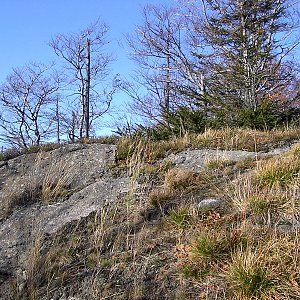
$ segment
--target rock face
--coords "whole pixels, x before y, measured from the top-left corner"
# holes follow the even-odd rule
[[[208,162],[213,160],[218,161],[231,161],[235,162],[246,159],[255,159],[259,155],[255,152],[241,151],[243,150],[233,151],[220,150],[208,149],[198,149],[194,150],[190,150],[181,152],[176,154],[171,154],[166,158],[177,166],[185,168],[197,172],[203,170]]]
[[[53,151],[44,153],[25,155],[10,160],[6,163],[1,165],[0,172],[1,176],[0,197],[1,208],[5,210],[9,197],[17,197],[23,193],[25,188],[46,185],[49,180],[50,184],[62,182],[68,185],[62,189],[68,188],[68,197],[59,197],[52,202],[51,193],[47,201],[49,202],[37,201],[33,203],[23,203],[15,208],[3,218],[0,227],[0,284],[11,276],[15,276],[16,271],[21,268],[24,263],[27,249],[38,233],[53,234],[66,224],[75,220],[79,220],[100,209],[104,204],[113,201],[127,193],[129,185],[128,177],[121,177],[115,178],[108,175],[110,166],[114,163],[115,146],[109,145],[98,145],[67,145]],[[45,188],[44,193],[48,192]]]
[[[10,278],[22,278],[26,265],[31,258],[29,251],[40,234],[50,237],[55,235],[61,229],[67,225],[80,220],[100,210],[107,204],[123,199],[137,187],[133,183],[131,178],[124,172],[115,176],[112,171],[115,161],[115,154],[116,146],[95,144],[88,145],[84,144],[64,145],[63,147],[52,151],[23,155],[7,161],[0,162],[0,299],[14,299],[14,296],[7,297],[9,281]],[[240,151],[227,151],[203,149],[184,151],[180,153],[169,155],[165,160],[170,161],[177,167],[199,172],[205,169],[209,161],[231,161],[235,162],[247,159],[256,159],[258,154],[254,152]],[[223,207],[224,203],[221,199],[213,198],[207,198],[198,203],[197,209],[203,211],[211,210]],[[56,298],[61,300],[72,298]]]

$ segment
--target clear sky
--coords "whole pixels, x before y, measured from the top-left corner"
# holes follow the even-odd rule
[[[119,45],[119,41],[124,40],[124,34],[133,32],[135,25],[139,24],[141,19],[141,10],[144,5],[149,4],[176,4],[176,0],[0,0],[1,13],[0,22],[1,39],[0,72],[0,83],[4,82],[7,75],[11,73],[13,67],[21,67],[30,62],[36,62],[49,63],[57,58],[53,51],[48,45],[50,39],[60,33],[65,34],[77,32],[86,27],[99,18],[106,23],[109,27],[108,39],[111,40],[109,51],[116,57],[112,70],[112,76],[118,73],[125,77],[131,74],[135,66],[128,58],[128,49],[124,49]],[[118,95],[116,102],[120,105],[123,101],[124,95]]]
[[[48,45],[49,40],[59,34],[75,33],[88,26],[99,18],[107,24],[109,28],[107,38],[111,41],[108,49],[116,58],[111,71],[111,76],[118,74],[124,77],[128,76],[133,70],[135,66],[128,58],[128,49],[120,46],[119,43],[124,37],[126,33],[133,32],[135,25],[139,24],[141,17],[141,8],[147,4],[176,4],[176,0],[1,0],[1,15],[0,20],[1,42],[0,69],[0,83],[3,83],[14,67],[21,67],[30,62],[39,62],[47,64],[54,60],[63,62],[56,57],[53,50]],[[118,106],[122,105],[124,95],[117,95],[116,100]]]
[[[111,40],[110,48],[117,58],[114,69],[118,73],[127,73],[132,66],[127,58],[126,49],[120,47],[118,43],[123,37],[124,34],[132,32],[135,25],[139,23],[141,8],[147,4],[171,4],[177,2],[173,0],[64,0],[1,0],[1,16],[0,20],[1,40],[0,71],[0,82],[3,82],[13,67],[21,67],[27,63],[34,61],[46,63],[56,59],[54,52],[47,44],[50,39],[61,33],[65,34],[77,32],[86,27],[99,18],[109,25],[108,39]]]

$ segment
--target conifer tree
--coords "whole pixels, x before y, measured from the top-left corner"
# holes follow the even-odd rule
[[[239,108],[247,108],[256,111],[261,103],[270,97],[274,92],[288,83],[292,75],[292,68],[287,63],[287,57],[300,42],[291,43],[287,36],[295,26],[291,16],[291,9],[289,1],[277,0],[202,0],[204,19],[202,30],[207,44],[210,48],[209,63],[211,71],[211,92],[226,104]]]

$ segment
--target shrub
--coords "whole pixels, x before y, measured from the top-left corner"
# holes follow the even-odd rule
[[[194,110],[188,107],[180,106],[173,112],[165,113],[164,118],[167,125],[170,131],[170,134],[178,136],[188,133],[200,133],[204,132],[206,125],[207,121],[205,116],[203,112],[199,110]]]
[[[256,109],[248,107],[235,108],[230,105],[228,107],[224,107],[225,109],[217,111],[213,111],[214,118],[210,122],[210,126],[216,128],[220,128],[228,126],[231,127],[241,127],[254,129],[261,130],[269,130],[273,129],[277,127],[282,127],[287,125],[285,124],[298,124],[300,117],[300,109],[293,107],[288,107],[272,102],[266,101],[261,102]]]
[[[159,123],[155,125],[151,126],[145,126],[141,124],[135,127],[131,127],[130,131],[131,133],[130,137],[141,138],[146,138],[152,140],[152,141],[167,140],[174,137],[179,137],[184,135],[188,133],[190,134],[195,133],[200,133],[204,132],[207,122],[206,118],[203,112],[199,110],[194,110],[184,106],[180,106],[173,112],[163,112],[163,120]]]
[[[236,122],[238,127],[246,127],[254,129],[262,130],[266,130],[271,129],[277,126],[280,122],[278,109],[272,105],[267,103],[263,103],[255,110],[251,108],[246,108],[240,109],[237,113],[237,118]]]

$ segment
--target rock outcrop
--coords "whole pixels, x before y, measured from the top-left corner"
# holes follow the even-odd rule
[[[3,163],[0,169],[1,178],[0,203],[2,211],[7,211],[7,215],[2,216],[0,227],[0,284],[4,282],[11,277],[16,276],[19,271],[23,269],[25,262],[29,259],[27,251],[38,234],[52,235],[67,224],[75,220],[79,220],[98,210],[106,204],[127,194],[129,185],[127,176],[113,177],[109,175],[109,170],[114,161],[115,146],[111,145],[67,145],[52,151],[35,154],[23,155]],[[26,203],[27,198],[25,196],[22,202],[9,210],[5,210],[5,206],[9,205],[8,201],[14,201],[13,197],[23,197],[25,192],[31,192],[26,189],[41,189],[48,183],[51,190],[51,185],[60,184],[66,195],[56,195],[58,199],[50,199],[51,195],[54,197],[56,193],[50,194],[46,203],[37,198],[33,203]],[[47,193],[46,189],[36,195],[42,197],[42,192]]]
[[[145,182],[139,182],[138,174],[132,174],[121,167],[116,169],[115,155],[116,146],[112,145],[90,144],[74,144],[63,146],[53,151],[23,155],[0,163],[0,299],[21,299],[27,299],[28,292],[23,294],[28,276],[26,269],[32,258],[32,248],[41,235],[50,240],[67,227],[81,222],[105,207],[120,200],[130,203],[132,194],[136,195],[141,207],[145,204],[146,192],[152,188],[160,190],[164,184],[163,180],[155,178],[149,187],[143,190]],[[227,151],[208,149],[188,150],[169,155],[154,166],[145,165],[144,174],[147,178],[152,178],[154,169],[160,173],[165,162],[171,162],[172,167],[191,172],[192,176],[208,170],[209,166],[214,167],[232,165],[241,161],[256,161],[265,156],[281,154],[289,149],[276,149],[269,153],[261,153],[242,151]],[[165,213],[158,200],[158,207],[139,212],[139,217],[146,222],[153,224],[143,231],[135,243],[143,243],[143,238],[149,238],[149,264],[145,265],[139,269],[145,276],[144,281],[146,288],[155,283],[160,275],[158,271],[152,269],[148,270],[151,266],[150,260],[159,261],[152,250],[151,231],[154,223],[153,218],[147,217],[153,209],[156,215],[163,217]],[[211,196],[198,189],[199,197],[192,195],[195,210],[204,214],[213,210],[223,209],[226,202],[217,195]],[[144,226],[141,220],[131,220],[133,214],[128,214],[123,220],[127,218],[126,229],[126,237],[122,240],[128,246],[130,237],[135,236]],[[100,299],[99,296],[91,298],[90,294],[78,298],[76,288],[71,296],[66,296],[64,288],[59,292],[55,291],[50,298],[43,296],[45,300],[55,299],[60,300],[65,299]],[[103,240],[108,239],[102,254],[104,257],[111,246],[109,238],[113,239],[124,230],[121,217],[118,228],[113,224],[111,231]],[[103,260],[102,265],[96,268],[98,272],[104,272],[99,278],[109,286],[111,278],[107,278],[104,265],[110,263]],[[169,194],[179,202],[184,200],[183,194],[181,191]],[[88,249],[81,249],[86,255],[92,265],[94,253]],[[172,262],[175,258],[171,252],[160,259]],[[83,283],[91,284],[90,273],[85,279],[84,270],[81,275]],[[159,294],[148,299],[174,299],[171,292],[167,298],[159,298]],[[135,267],[141,264],[141,257],[137,258],[134,253]],[[188,219],[181,222],[177,218],[172,222],[179,222],[179,226],[184,226]],[[111,274],[117,273],[122,278],[120,271],[111,267]],[[216,172],[210,179],[218,183],[218,176]],[[167,243],[174,243],[173,238],[166,235],[160,239],[170,238]],[[168,282],[171,291],[174,287],[176,282]],[[153,241],[153,247],[164,247],[160,241],[156,246]],[[162,263],[161,272],[168,272],[169,267],[165,269]],[[127,282],[119,283],[125,285],[132,279],[128,276]],[[125,269],[123,260],[118,264]],[[100,282],[96,289],[102,289]],[[212,216],[216,218],[221,217],[217,214]],[[123,281],[118,277],[116,282]],[[228,175],[228,180],[234,179]],[[190,197],[189,191],[185,197]],[[125,299],[132,299],[130,295]],[[39,251],[43,251],[42,245]],[[127,267],[131,273],[131,267]],[[201,182],[198,187],[202,188]]]

